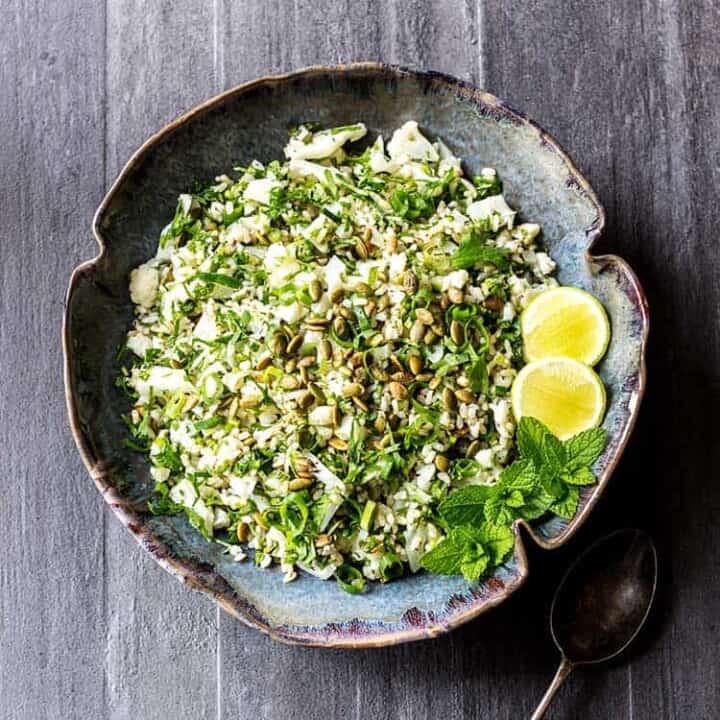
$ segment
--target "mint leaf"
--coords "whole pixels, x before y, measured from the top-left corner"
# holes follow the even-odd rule
[[[550,510],[560,517],[567,519],[571,519],[575,514],[577,510],[579,497],[579,491],[577,487],[571,486],[567,486],[567,491],[563,498],[558,500],[551,506]]]
[[[523,507],[525,503],[525,499],[522,493],[518,490],[514,490],[509,493],[505,498],[505,504],[509,507],[515,509]]]
[[[518,444],[518,448],[521,456],[530,460],[539,468],[543,465],[544,459],[542,448],[543,438],[547,435],[551,434],[549,430],[546,426],[536,419],[531,417],[522,417],[519,422],[517,427],[516,438]]]
[[[593,428],[575,435],[564,443],[565,453],[566,451],[568,469],[573,470],[582,467],[588,467],[592,465],[601,454],[605,447],[607,440],[607,432],[602,428]]]
[[[503,498],[499,495],[494,495],[487,500],[484,509],[484,515],[487,522],[494,525],[510,525],[515,518],[516,513],[510,508],[506,504]]]
[[[555,497],[549,494],[540,486],[530,497],[526,497],[524,505],[518,509],[518,516],[528,520],[532,520],[538,518],[548,511],[555,500]]]
[[[490,556],[494,565],[499,565],[504,561],[514,546],[514,534],[510,527],[485,524],[479,529],[479,536],[483,546],[486,551]]]
[[[463,560],[460,567],[463,577],[469,582],[477,580],[483,575],[488,568],[491,559],[486,555],[482,555],[477,557]]]
[[[581,467],[573,471],[566,471],[561,476],[564,482],[570,485],[581,486],[590,485],[594,484],[596,480],[595,476],[589,467]]]
[[[472,485],[454,491],[449,496],[439,507],[439,512],[449,525],[479,525],[484,517],[484,507],[487,500],[495,491],[493,487],[487,486]]]
[[[561,441],[549,432],[543,437],[542,444],[542,452],[544,463],[547,469],[553,476],[557,476],[563,471],[566,460],[565,450]]]
[[[478,264],[491,264],[500,270],[508,269],[510,250],[488,245],[487,240],[491,235],[472,230],[456,251],[450,258],[450,267],[455,270],[470,268]]]
[[[524,493],[532,490],[537,484],[537,478],[535,470],[532,463],[527,460],[517,460],[501,472],[499,482],[499,486],[504,490],[518,490]]]
[[[435,574],[446,575],[453,575],[461,573],[461,566],[466,550],[466,543],[453,537],[452,533],[431,550],[420,558],[420,565],[427,570]]]

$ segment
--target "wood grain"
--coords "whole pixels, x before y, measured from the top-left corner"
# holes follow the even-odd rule
[[[87,219],[102,196],[103,76],[90,76],[78,86],[89,58],[102,58],[103,5],[28,4],[12,1],[3,3],[0,30],[0,226],[0,396],[0,530],[3,539],[0,560],[0,717],[10,719],[101,718],[105,707],[103,667],[105,648],[103,541],[104,505],[86,477],[67,427],[61,382],[62,364],[59,346],[65,284],[74,265],[93,250],[87,243]]]
[[[720,673],[716,659],[720,610],[720,451],[717,407],[720,403],[720,264],[716,229],[720,224],[720,98],[720,13],[710,0],[687,3],[641,0],[636,3],[484,0],[398,1],[216,0],[212,3],[75,0],[71,2],[5,0],[0,28],[0,363],[0,467],[3,486],[0,515],[5,551],[0,561],[0,719],[193,718],[296,720],[363,718],[418,720],[528,717],[558,661],[545,623],[553,588],[570,559],[596,535],[622,525],[644,526],[658,541],[663,573],[657,613],[631,655],[607,669],[579,672],[561,692],[551,718],[713,720],[720,716]],[[159,569],[105,510],[77,456],[65,421],[59,340],[63,296],[71,267],[96,252],[88,230],[94,208],[128,156],[150,133],[200,100],[253,77],[312,64],[377,60],[449,72],[484,87],[524,110],[557,136],[592,181],[607,209],[608,225],[599,249],[624,255],[638,272],[649,294],[653,322],[648,393],[635,436],[607,495],[572,546],[552,554],[530,550],[531,580],[511,601],[470,625],[438,641],[364,652],[327,652],[282,646],[239,624]]]
[[[107,717],[162,720],[166,718],[213,717],[217,714],[217,607],[205,597],[189,591],[155,564],[131,539],[115,518],[108,519],[105,532],[107,645],[106,671],[108,686]],[[211,5],[186,3],[179,13],[177,3],[167,1],[148,4],[129,1],[108,3],[106,59],[106,183],[108,187],[132,152],[155,130],[214,91],[213,10]]]

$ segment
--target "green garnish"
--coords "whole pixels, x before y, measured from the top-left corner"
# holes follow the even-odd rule
[[[135,324],[125,340],[117,386],[129,395],[127,446],[147,457],[156,491],[149,509],[162,514],[184,514],[191,525],[239,562],[249,556],[262,568],[278,564],[288,583],[301,571],[335,580],[346,592],[359,593],[375,582],[389,582],[424,567],[476,579],[504,560],[512,547],[511,522],[552,512],[568,516],[577,506],[580,485],[592,481],[591,464],[602,438],[595,434],[559,444],[525,421],[516,437],[508,392],[524,360],[519,317],[532,294],[555,285],[553,263],[542,251],[537,224],[515,224],[515,213],[500,195],[502,183],[490,168],[469,179],[446,146],[426,139],[415,123],[409,121],[388,140],[351,148],[367,132],[363,123],[322,130],[308,124],[295,129],[285,149],[286,160],[249,163],[183,194],[160,237],[159,254],[131,272],[130,293],[135,306]]]
[[[562,443],[544,425],[534,418],[523,417],[518,425],[517,440],[520,458],[503,470],[497,483],[493,485],[471,485],[454,491],[438,508],[449,529],[448,537],[421,558],[421,565],[433,573],[446,575],[461,574],[468,580],[478,580],[505,560],[513,545],[512,523],[517,519],[534,520],[549,512],[568,519],[576,512],[579,495],[577,486],[595,483],[595,477],[590,467],[602,453],[606,443],[606,431],[600,428],[589,429]]]

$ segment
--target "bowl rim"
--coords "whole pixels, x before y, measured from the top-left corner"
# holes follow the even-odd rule
[[[526,581],[529,572],[523,532],[540,548],[550,550],[562,546],[579,530],[601,496],[624,451],[635,424],[646,385],[646,353],[649,328],[649,313],[647,301],[637,276],[620,256],[609,254],[595,256],[590,253],[605,226],[605,212],[590,184],[560,144],[536,122],[495,96],[451,75],[377,62],[360,62],[334,65],[313,65],[291,72],[267,75],[238,85],[201,102],[168,123],[148,138],[130,157],[105,195],[93,217],[91,229],[100,251],[95,257],[78,265],[71,275],[65,299],[62,333],[65,396],[70,428],[85,467],[109,506],[145,550],[165,569],[193,588],[210,595],[226,611],[243,622],[285,643],[330,648],[353,648],[378,647],[435,637],[451,630],[478,616],[507,599]],[[255,88],[328,73],[339,75],[351,73],[415,78],[437,83],[481,106],[492,109],[507,120],[535,129],[541,142],[562,160],[572,181],[596,209],[596,219],[586,230],[585,259],[595,272],[614,264],[627,280],[636,297],[641,324],[638,377],[629,406],[630,415],[614,452],[587,501],[558,535],[550,539],[542,537],[524,520],[517,520],[513,526],[518,575],[495,593],[485,597],[477,596],[466,609],[443,622],[429,620],[417,625],[407,624],[399,629],[388,629],[397,623],[382,623],[370,632],[355,633],[346,627],[358,621],[337,625],[307,626],[272,626],[250,602],[236,593],[215,571],[192,561],[174,557],[143,522],[140,507],[123,499],[109,483],[104,462],[95,457],[82,429],[72,387],[73,359],[69,314],[70,300],[81,277],[91,271],[105,256],[106,244],[100,229],[100,223],[108,207],[127,178],[143,160],[149,151],[181,127],[229,100]]]

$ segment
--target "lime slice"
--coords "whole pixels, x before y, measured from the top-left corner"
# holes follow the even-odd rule
[[[512,387],[512,404],[516,419],[527,415],[541,421],[559,438],[564,440],[582,431],[599,425],[604,415],[606,404],[606,394],[602,380],[588,365],[570,358],[555,357],[538,360],[523,367],[516,378]]]
[[[601,303],[591,294],[574,287],[559,287],[542,292],[530,303],[521,316],[521,326],[526,360],[533,361],[548,357],[570,357],[592,366],[598,362],[606,352],[610,337],[610,326],[607,314]]]

